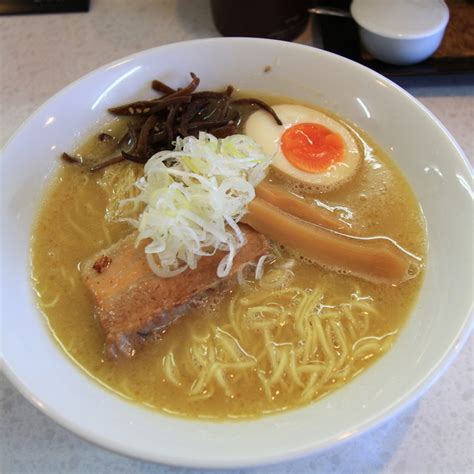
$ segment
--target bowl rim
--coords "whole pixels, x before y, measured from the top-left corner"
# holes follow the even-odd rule
[[[132,446],[123,445],[83,428],[63,415],[52,406],[44,404],[17,376],[11,368],[0,347],[0,367],[10,381],[28,401],[55,422],[87,441],[92,442],[113,452],[143,460],[181,467],[208,468],[214,469],[225,468],[242,468],[254,466],[270,465],[299,458],[337,446],[361,434],[376,428],[403,410],[415,401],[439,379],[451,363],[458,355],[469,337],[474,326],[473,305],[471,301],[470,310],[456,334],[455,341],[438,357],[437,362],[414,386],[396,401],[368,417],[344,438],[331,438],[319,443],[316,448],[312,442],[282,453],[262,456],[257,459],[251,458],[246,461],[200,461],[184,460],[178,456],[162,456],[158,459]],[[36,117],[49,107],[50,102],[57,99],[75,87],[77,83],[102,72],[123,62],[149,55],[158,50],[177,48],[187,45],[206,45],[216,42],[234,43],[236,47],[243,43],[273,43],[277,45],[284,44],[288,48],[306,50],[315,50],[312,46],[290,43],[282,41],[256,38],[240,38],[208,38],[172,43],[140,51],[112,61],[89,72],[63,88],[48,99],[27,118],[10,138],[2,149],[1,154],[5,153],[11,144]],[[433,113],[420,102],[399,86],[375,71],[348,59],[323,50],[316,50],[320,54],[332,56],[333,60],[352,64],[353,67],[361,68],[390,87],[395,89],[422,110],[447,138],[457,151],[459,157],[472,175],[470,164],[464,152],[450,133]]]

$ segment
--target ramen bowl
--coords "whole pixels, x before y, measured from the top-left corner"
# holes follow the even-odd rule
[[[465,230],[471,216],[470,172],[463,152],[440,122],[414,98],[388,80],[363,66],[329,53],[301,45],[258,39],[220,38],[173,44],[145,51],[111,63],[78,80],[49,100],[25,123],[5,147],[1,161],[1,194],[0,214],[2,219],[1,288],[2,357],[4,371],[16,387],[37,407],[60,424],[82,437],[112,450],[146,460],[182,466],[216,468],[242,467],[283,461],[322,450],[362,433],[393,416],[423,393],[437,378],[459,352],[470,328],[472,251],[470,234]],[[107,107],[149,95],[149,83],[154,77],[170,83],[179,83],[192,70],[200,77],[205,88],[220,88],[230,83],[244,90],[286,97],[325,108],[353,123],[373,137],[400,166],[415,192],[427,219],[429,246],[424,283],[418,300],[392,349],[359,377],[319,401],[301,408],[274,415],[243,421],[216,421],[179,418],[128,402],[102,387],[66,357],[37,308],[30,277],[29,250],[32,227],[46,182],[58,165],[58,156],[62,150],[72,149],[107,119]]]

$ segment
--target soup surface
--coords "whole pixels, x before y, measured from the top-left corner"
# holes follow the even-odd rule
[[[421,285],[422,275],[398,285],[376,285],[351,276],[325,270],[300,258],[290,250],[274,245],[275,255],[265,263],[264,277],[256,282],[254,268],[250,267],[243,276],[245,280],[225,293],[210,299],[203,306],[191,310],[162,332],[158,340],[145,344],[132,359],[109,360],[103,356],[104,336],[95,315],[93,297],[83,285],[79,270],[80,262],[130,233],[132,229],[129,224],[110,219],[114,212],[104,188],[104,169],[93,174],[77,165],[62,165],[52,180],[42,203],[32,238],[31,254],[33,283],[41,309],[55,338],[70,358],[98,382],[125,398],[165,412],[191,417],[236,418],[254,417],[295,407],[326,395],[355,377],[390,347],[412,308]],[[363,165],[355,178],[338,190],[305,198],[334,211],[360,235],[389,237],[417,256],[425,257],[426,237],[424,220],[415,196],[398,168],[383,151],[361,132],[351,128],[364,152]],[[140,176],[140,166],[122,163],[113,166],[133,176]],[[101,153],[94,137],[78,151],[84,153]],[[288,185],[278,175],[270,173],[269,180],[284,187]],[[111,124],[110,133],[117,135],[124,123]]]

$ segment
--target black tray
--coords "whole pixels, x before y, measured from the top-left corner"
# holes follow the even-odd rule
[[[406,66],[400,66],[387,64],[372,58],[363,51],[359,40],[357,24],[350,18],[345,18],[325,16],[315,16],[313,20],[316,24],[312,30],[318,29],[320,31],[324,49],[346,57],[367,66],[388,77],[419,76],[474,73],[474,55],[461,54],[457,55],[455,50],[452,55],[442,57],[436,55],[420,63]],[[344,8],[348,8],[348,2],[345,0],[331,2],[331,6],[337,5]],[[471,0],[467,2],[471,7],[470,12],[474,17],[474,4]],[[456,7],[456,1],[447,3],[451,10]],[[312,2],[317,5],[328,5],[328,2]],[[457,0],[459,4],[467,1]]]
[[[0,15],[34,14],[47,13],[60,13],[87,12],[89,9],[89,0],[0,0]]]

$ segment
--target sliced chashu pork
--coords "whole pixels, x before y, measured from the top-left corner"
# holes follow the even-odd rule
[[[229,277],[219,279],[216,274],[217,266],[227,252],[219,251],[212,256],[201,257],[195,270],[188,270],[172,278],[160,278],[149,269],[144,250],[146,242],[141,243],[135,248],[136,232],[130,235],[109,248],[94,255],[81,264],[81,272],[84,283],[94,295],[96,315],[104,331],[106,339],[105,349],[108,357],[116,357],[123,354],[129,357],[133,356],[138,346],[149,336],[170,324],[190,308],[203,302],[212,292],[225,290],[233,283],[239,269],[251,262],[255,262],[262,256],[269,253],[270,249],[268,241],[265,237],[246,226],[241,226],[247,241],[234,258],[234,262]]]

